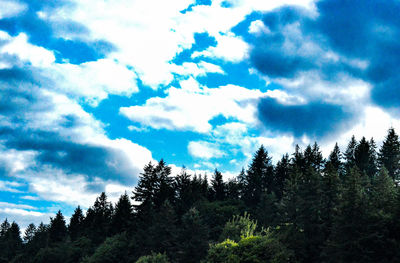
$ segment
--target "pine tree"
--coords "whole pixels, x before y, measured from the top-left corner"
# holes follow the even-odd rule
[[[340,196],[340,200],[334,220],[331,236],[327,243],[327,246],[324,253],[326,262],[369,262],[369,255],[370,251],[365,251],[365,245],[367,233],[367,229],[369,224],[368,213],[369,209],[368,204],[368,197],[364,187],[363,178],[357,168],[350,169],[349,174],[346,176]]]
[[[73,215],[71,216],[70,223],[68,227],[68,231],[71,239],[73,241],[77,239],[83,234],[84,230],[84,219],[85,219],[81,208],[78,206],[75,210]]]
[[[337,143],[336,143],[333,150],[332,151],[329,156],[327,161],[326,166],[331,165],[331,168],[335,170],[339,175],[341,177],[343,176],[344,170],[342,159],[342,154],[339,147]]]
[[[363,137],[358,144],[354,150],[355,164],[358,168],[360,172],[365,174],[369,176],[370,178],[374,177],[377,171],[376,157],[375,146],[376,148],[375,143],[373,139],[369,142]]]
[[[273,168],[271,161],[271,159],[268,155],[268,153],[262,145],[256,152],[250,165],[245,178],[244,195],[244,200],[246,204],[251,207],[255,207],[260,200],[263,193],[264,192],[270,193],[272,189],[274,179]]]
[[[177,261],[184,263],[194,263],[199,262],[206,256],[208,247],[208,230],[206,226],[201,218],[199,212],[195,208],[191,208],[182,218],[182,225],[179,232],[178,243]]]
[[[213,177],[213,178],[211,181],[211,186],[212,200],[222,201],[225,199],[226,193],[226,186],[223,180],[223,177],[221,173],[216,168]]]
[[[312,147],[309,145],[304,152],[304,157],[305,167],[307,168],[312,167],[315,171],[319,172],[322,168],[324,164],[324,160],[321,152],[317,143],[315,142],[313,146]]]
[[[285,183],[289,178],[290,167],[289,156],[288,154],[285,154],[279,162],[278,160],[277,166],[276,164],[274,175],[275,173],[274,179],[275,177],[274,184],[274,192],[278,200],[281,200],[282,196],[283,196]]]
[[[400,171],[400,143],[399,138],[394,129],[390,128],[386,137],[380,149],[378,157],[378,161],[379,167],[385,167],[387,170],[390,177],[396,181],[399,179]]]
[[[126,231],[128,230],[132,223],[133,212],[133,208],[126,192],[125,194],[121,195],[115,207],[115,212],[112,219],[112,233],[114,234]]]
[[[32,241],[36,233],[36,226],[32,223],[30,224],[29,224],[24,233],[24,235],[23,239],[25,243],[28,243]]]
[[[346,171],[347,172],[356,165],[355,158],[355,150],[357,146],[357,142],[354,135],[353,135],[350,141],[344,154],[345,161],[345,165]]]
[[[67,229],[65,220],[60,210],[59,210],[56,215],[55,217],[50,219],[49,236],[50,242],[55,243],[64,241],[67,235]]]
[[[167,166],[163,160],[161,160],[156,167],[151,163],[150,163],[144,167],[144,171],[141,175],[139,179],[138,185],[135,187],[133,199],[140,204],[134,205],[136,212],[145,216],[148,210],[159,209],[163,203],[167,200],[172,201],[175,196],[173,185],[174,182],[172,176],[170,178],[171,168]]]
[[[106,237],[110,234],[110,230],[111,222],[113,211],[113,207],[111,203],[107,201],[107,195],[103,192],[95,199],[94,205],[87,210],[86,216],[84,220],[85,232],[86,236],[95,244],[99,244],[104,241]]]

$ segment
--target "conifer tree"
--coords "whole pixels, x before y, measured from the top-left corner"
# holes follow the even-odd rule
[[[55,217],[50,219],[49,236],[50,242],[55,243],[64,241],[67,235],[67,229],[65,220],[60,210],[59,210],[56,215]]]
[[[336,170],[341,178],[344,172],[343,169],[342,154],[339,147],[337,143],[336,143],[333,150],[332,151],[329,156],[327,161],[326,166],[330,165],[332,169]]]
[[[370,252],[365,250],[365,239],[369,222],[367,210],[369,212],[368,201],[368,197],[364,187],[363,178],[357,168],[350,169],[349,174],[346,176],[342,191],[340,195],[340,200],[334,220],[331,236],[326,244],[328,244],[325,250],[325,260],[329,262],[368,262],[368,255]]]
[[[344,154],[345,161],[345,165],[346,171],[347,172],[356,165],[355,158],[355,150],[357,146],[357,142],[354,135],[353,135],[350,141]]]
[[[379,152],[378,157],[378,163],[380,168],[384,167],[387,169],[389,176],[393,179],[397,181],[399,179],[400,171],[400,143],[399,138],[394,129],[390,128],[386,137]]]
[[[78,206],[75,210],[73,215],[71,216],[70,223],[68,227],[68,231],[71,239],[73,241],[77,239],[83,234],[84,230],[84,219],[85,219],[81,208]]]
[[[213,178],[211,181],[211,187],[212,199],[215,200],[222,201],[225,199],[226,191],[226,187],[224,182],[223,181],[223,177],[221,173],[216,168],[213,177]]]
[[[133,210],[130,200],[126,192],[122,195],[121,195],[115,207],[115,212],[112,219],[112,233],[114,234],[122,232],[127,231],[131,225],[132,224]]]
[[[274,179],[275,177],[274,184],[274,192],[278,200],[279,200],[283,197],[285,183],[289,178],[290,167],[289,156],[288,154],[285,154],[279,162],[278,160],[277,166],[276,164],[274,175],[275,173]]]
[[[246,204],[251,207],[255,207],[260,200],[264,191],[270,193],[272,189],[274,179],[273,176],[273,167],[271,161],[271,159],[268,155],[268,153],[262,145],[257,151],[254,156],[247,172],[244,182],[244,195],[243,197]]]
[[[32,241],[36,233],[36,226],[32,223],[30,224],[29,224],[24,233],[24,235],[23,239],[25,243],[28,243]]]
[[[184,263],[195,263],[199,262],[206,256],[208,247],[208,230],[206,226],[201,218],[199,213],[197,209],[191,208],[182,218],[182,225],[179,232],[178,242],[177,261]]]

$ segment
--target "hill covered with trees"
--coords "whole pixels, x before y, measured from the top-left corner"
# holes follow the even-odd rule
[[[274,166],[266,149],[262,145],[257,151],[247,169],[242,171],[235,179],[224,181],[221,173],[216,169],[210,180],[206,176],[190,175],[184,168],[178,175],[171,175],[171,168],[162,160],[156,164],[150,163],[144,167],[137,186],[132,194],[123,194],[115,205],[109,202],[105,193],[100,195],[85,214],[78,205],[68,224],[60,211],[51,219],[49,224],[29,225],[21,239],[18,223],[5,220],[0,227],[0,262],[80,262],[84,263],[101,262],[126,262],[139,263],[154,262],[187,263],[292,262],[400,262],[400,189],[398,185],[400,174],[400,141],[394,129],[389,129],[387,136],[379,150],[373,139],[356,141],[353,135],[344,152],[336,145],[327,159],[324,159],[316,142],[302,150],[297,146],[293,155],[286,154]]]

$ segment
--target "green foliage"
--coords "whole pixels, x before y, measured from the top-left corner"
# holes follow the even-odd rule
[[[246,211],[243,216],[235,215],[225,224],[224,228],[220,237],[221,242],[222,241],[228,239],[238,242],[241,238],[246,238],[254,235],[257,227],[257,223],[256,221],[251,219],[249,214]]]
[[[164,254],[158,253],[159,254],[152,253],[151,255],[145,256],[140,257],[136,262],[137,263],[169,263],[168,257]]]
[[[106,263],[123,262],[127,262],[128,258],[128,243],[127,239],[126,234],[119,234],[108,238],[99,246],[91,257],[85,259],[82,263]]]
[[[290,251],[280,242],[269,233],[267,235],[261,236],[252,236],[244,237],[237,243],[228,239],[211,247],[205,261],[207,263],[243,263],[247,262],[256,263],[272,262],[277,263],[289,262],[293,257],[293,253]]]

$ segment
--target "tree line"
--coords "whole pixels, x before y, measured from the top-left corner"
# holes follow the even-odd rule
[[[131,196],[123,194],[115,205],[108,201],[105,193],[101,193],[92,206],[85,212],[78,206],[71,217],[68,225],[60,210],[51,220],[49,224],[29,225],[21,238],[19,225],[6,219],[0,226],[0,262],[83,262],[130,262],[134,263],[159,262],[181,263],[292,262],[400,262],[400,189],[398,185],[400,174],[400,140],[394,129],[390,128],[382,145],[378,151],[374,140],[363,138],[359,141],[352,137],[343,153],[337,143],[327,159],[323,158],[317,142],[302,150],[298,145],[292,155],[285,154],[274,166],[266,149],[262,145],[255,153],[250,164],[235,178],[225,181],[220,171],[216,170],[209,181],[206,175],[191,175],[184,168],[178,175],[171,175],[171,169],[163,160],[146,165]]]

